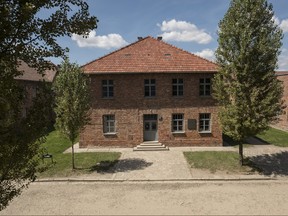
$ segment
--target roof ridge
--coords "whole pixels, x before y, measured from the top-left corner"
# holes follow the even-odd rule
[[[81,67],[85,67],[85,66],[94,62],[100,60],[109,56],[113,54],[121,51],[127,48],[132,46],[133,45],[149,38],[154,38],[150,36],[147,36],[142,39],[136,40],[135,42],[131,43],[126,46],[122,47],[107,54],[99,58],[97,58],[81,66]]]

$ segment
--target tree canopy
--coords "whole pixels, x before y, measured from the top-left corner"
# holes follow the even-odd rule
[[[89,31],[97,27],[97,18],[89,14],[89,7],[85,0],[0,0],[0,27],[1,31],[0,40],[0,117],[0,140],[0,210],[6,207],[13,197],[17,196],[26,185],[35,178],[39,148],[44,136],[47,132],[47,116],[50,111],[52,103],[51,93],[49,88],[42,86],[34,101],[34,105],[30,110],[26,118],[21,118],[20,113],[23,102],[25,91],[14,78],[23,72],[18,69],[18,63],[20,59],[30,66],[36,68],[41,74],[46,69],[54,66],[48,61],[48,57],[64,57],[68,51],[67,47],[62,47],[58,44],[57,39],[64,36],[70,36],[74,33],[84,35],[88,35]]]
[[[270,123],[275,120],[282,109],[282,96],[283,88],[281,84],[275,76],[275,71],[277,67],[277,62],[282,44],[283,33],[273,20],[273,9],[272,4],[268,4],[266,0],[232,0],[229,8],[223,19],[219,22],[219,32],[218,47],[215,54],[219,68],[219,73],[215,76],[214,83],[214,97],[218,100],[220,107],[220,120],[222,125],[223,133],[238,141],[242,141],[246,138],[254,135],[267,129]],[[240,148],[240,154],[243,160],[243,150],[241,143]]]

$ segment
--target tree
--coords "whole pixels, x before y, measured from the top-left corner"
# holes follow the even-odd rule
[[[229,8],[226,14],[219,24],[219,36],[218,41],[219,45],[215,53],[217,62],[219,66],[219,71],[215,77],[214,82],[214,97],[218,100],[220,108],[219,114],[222,127],[223,133],[240,142],[239,148],[240,162],[243,166],[243,142],[246,138],[254,135],[267,129],[270,123],[275,120],[282,109],[283,102],[281,101],[283,89],[282,85],[277,79],[274,72],[277,67],[277,59],[280,53],[279,49],[282,45],[281,41],[283,37],[283,33],[273,20],[273,11],[272,4],[268,4],[266,0],[232,0]]]
[[[76,139],[80,132],[89,121],[90,100],[89,87],[89,80],[87,76],[83,73],[81,69],[78,65],[69,63],[68,58],[61,64],[58,76],[57,76],[54,88],[56,96],[56,106],[55,110],[56,116],[56,125],[59,130],[71,141],[72,149],[72,169],[75,169],[74,154],[74,144]]]
[[[37,167],[39,160],[38,154],[40,145],[45,139],[45,135],[48,130],[49,124],[51,121],[49,113],[52,111],[52,98],[50,88],[45,82],[38,89],[37,97],[34,99],[32,108],[27,114],[27,118],[21,118],[20,121],[13,111],[11,105],[2,99],[1,98],[0,104],[1,110],[4,114],[4,118],[1,113],[0,126],[1,147],[0,154],[0,210],[4,209],[13,198],[21,193],[22,189],[28,186],[29,182],[34,181],[36,177]]]
[[[35,102],[26,118],[20,118],[20,112],[23,101],[25,90],[20,87],[14,78],[23,72],[17,69],[19,60],[26,62],[30,66],[36,68],[41,74],[44,70],[52,67],[51,63],[46,59],[49,57],[64,57],[69,49],[60,46],[57,42],[57,38],[65,36],[71,36],[73,33],[87,35],[89,31],[97,27],[97,18],[89,15],[88,4],[83,0],[12,0],[8,1],[4,0],[0,0],[0,27],[2,32],[0,36],[0,116],[0,204],[0,210],[6,207],[11,199],[21,193],[22,189],[35,179],[36,175],[38,160],[37,155],[44,136],[47,132],[47,113],[51,106],[51,101],[45,98],[49,97],[46,90],[42,92],[45,96],[37,95]]]

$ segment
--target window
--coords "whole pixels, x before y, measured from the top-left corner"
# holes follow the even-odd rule
[[[116,132],[115,127],[115,116],[113,115],[104,115],[103,118],[103,129],[104,133],[114,133]]]
[[[183,79],[172,79],[172,95],[175,96],[183,96]]]
[[[114,94],[114,91],[113,80],[102,80],[102,97],[105,98],[113,98]]]
[[[211,94],[211,79],[209,78],[202,78],[200,79],[200,83],[199,92],[200,96],[210,96]]]
[[[209,113],[201,113],[199,116],[199,132],[211,132],[211,114]]]
[[[144,82],[144,96],[147,97],[155,97],[156,95],[156,80],[154,79],[145,79]]]
[[[172,132],[183,132],[184,130],[184,114],[173,114],[172,117]]]

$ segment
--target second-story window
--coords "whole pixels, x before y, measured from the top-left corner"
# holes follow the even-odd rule
[[[211,94],[211,79],[209,78],[200,78],[200,82],[199,91],[200,96],[210,96]]]
[[[113,80],[102,80],[102,97],[105,98],[113,98],[114,96],[114,89]]]
[[[156,80],[154,79],[145,79],[144,82],[144,96],[147,97],[155,97],[156,95]]]
[[[172,95],[175,96],[183,96],[183,88],[184,90],[183,86],[184,88],[183,83],[183,79],[172,79]]]

